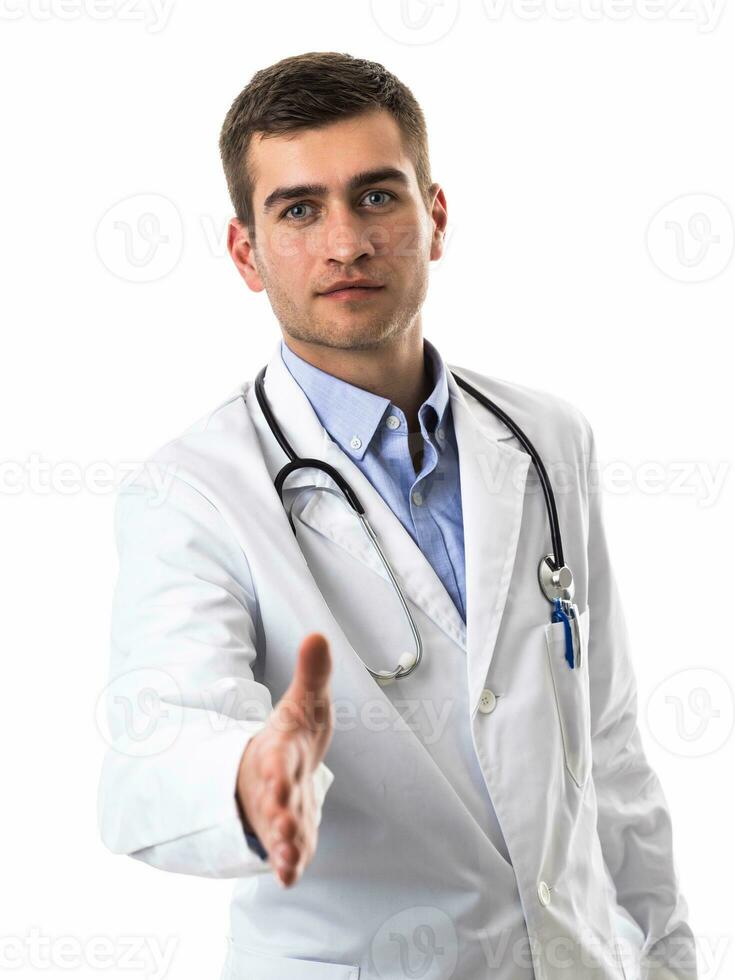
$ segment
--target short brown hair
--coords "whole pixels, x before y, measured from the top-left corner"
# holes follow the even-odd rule
[[[250,141],[255,133],[274,135],[315,127],[380,108],[388,110],[397,121],[414,164],[418,186],[428,210],[431,204],[429,193],[431,181],[426,124],[421,108],[410,90],[382,65],[344,53],[332,52],[309,52],[286,58],[257,72],[230,107],[221,130],[219,144],[221,157],[231,199],[237,218],[246,226],[253,240],[255,231],[252,204],[254,185],[247,158]]]

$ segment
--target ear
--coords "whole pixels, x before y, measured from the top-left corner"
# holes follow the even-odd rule
[[[431,215],[433,226],[432,240],[430,254],[430,260],[437,260],[442,257],[445,247],[445,239],[448,217],[445,195],[439,183],[433,183],[430,188],[430,196],[432,200]]]
[[[238,271],[250,289],[255,292],[260,292],[265,288],[257,268],[255,256],[255,249],[249,232],[246,226],[236,218],[232,218],[229,223],[228,228],[227,245],[229,253]]]

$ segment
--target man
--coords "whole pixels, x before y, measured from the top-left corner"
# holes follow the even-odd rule
[[[224,976],[236,978],[532,978],[639,977],[690,980],[696,976],[694,944],[672,856],[671,823],[660,784],[645,759],[636,722],[636,689],[622,612],[607,553],[598,494],[593,489],[594,439],[584,415],[561,398],[462,369],[459,374],[490,396],[529,436],[550,470],[564,464],[556,501],[579,612],[579,666],[571,670],[564,659],[566,635],[537,582],[538,559],[551,547],[545,509],[528,455],[509,428],[461,388],[421,329],[430,262],[441,257],[448,213],[444,192],[430,178],[425,121],[410,91],[380,65],[332,52],[291,57],[257,73],[231,106],[221,133],[222,158],[235,211],[227,248],[251,291],[265,290],[282,332],[263,381],[270,410],[299,457],[327,462],[352,485],[402,590],[423,645],[417,667],[383,686],[366,668],[389,670],[412,643],[405,611],[372,542],[325,472],[308,467],[288,474],[281,499],[272,482],[287,460],[249,381],[150,460],[175,475],[164,502],[153,504],[145,466],[117,500],[120,570],[113,613],[112,747],[106,759],[99,800],[105,845],[168,871],[240,879],[233,899],[230,948]],[[143,746],[136,734],[152,693],[159,709]],[[640,948],[631,958],[618,942],[627,933]]]

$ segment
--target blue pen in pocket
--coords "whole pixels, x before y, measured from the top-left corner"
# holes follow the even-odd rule
[[[556,597],[553,602],[552,622],[563,622],[565,638],[565,658],[569,667],[573,669],[580,666],[580,655],[581,645],[578,638],[579,632],[578,618],[573,604]],[[578,639],[575,644],[575,635]]]

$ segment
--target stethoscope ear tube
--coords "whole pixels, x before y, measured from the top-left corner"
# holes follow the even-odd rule
[[[308,458],[302,459],[298,457],[282,431],[269,406],[264,389],[264,379],[267,366],[264,366],[257,375],[255,382],[255,393],[260,407],[273,434],[290,461],[279,472],[273,482],[282,502],[283,500],[283,484],[289,474],[301,468],[316,468],[328,474],[335,482],[346,497],[352,508],[361,516],[365,513],[364,507],[350,485],[334,467],[320,460]]]
[[[454,372],[451,372],[457,384],[479,401],[502,421],[512,432],[530,455],[540,479],[545,500],[552,541],[554,566],[558,571],[564,567],[564,559],[562,541],[554,495],[548,475],[540,456],[531,442],[520,427],[498,406],[489,398]]]
[[[363,506],[350,485],[334,467],[320,460],[309,458],[293,459],[280,470],[275,479],[274,484],[279,496],[283,502],[283,483],[290,473],[302,468],[316,468],[326,473],[335,481],[353,509],[360,516],[364,515],[365,511]]]

